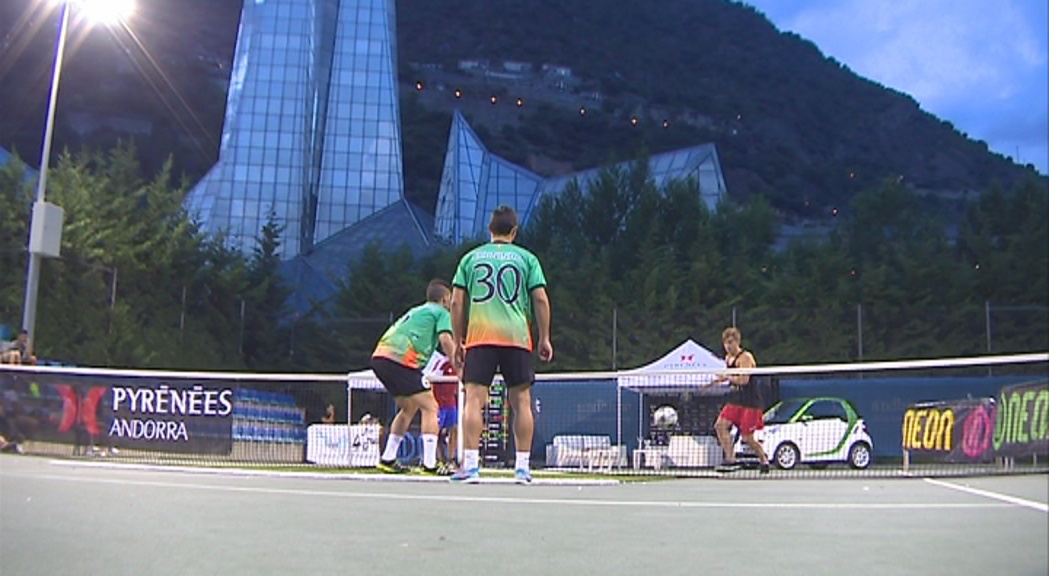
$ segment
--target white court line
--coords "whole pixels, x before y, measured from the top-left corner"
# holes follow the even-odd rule
[[[145,471],[243,477],[268,477],[371,482],[400,482],[449,483],[448,477],[403,474],[363,473],[352,473],[293,471],[256,470],[240,468],[202,467],[103,462],[84,462],[60,460],[51,460],[48,464],[76,468],[97,468],[114,470]],[[611,486],[620,484],[619,480],[611,479],[566,478],[537,478],[531,483],[537,485],[577,486]],[[507,476],[482,476],[480,484],[515,484],[514,478]]]
[[[98,478],[77,476],[31,475],[10,475],[29,479],[133,486],[277,495],[358,499],[500,504],[537,504],[563,506],[698,509],[815,509],[848,510],[979,509],[1007,507],[1005,504],[981,503],[865,503],[745,502],[706,502],[642,500],[611,500],[589,499],[511,497],[459,496],[445,493],[428,495],[373,492],[347,492],[238,486]],[[530,490],[522,486],[522,491]]]
[[[933,479],[929,478],[923,478],[924,481],[930,484],[967,493],[1005,502],[1018,506],[1030,508],[1042,512],[1049,513],[1049,504],[1039,502],[990,491]]]

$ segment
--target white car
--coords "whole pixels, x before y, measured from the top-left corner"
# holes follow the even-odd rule
[[[820,469],[830,463],[848,463],[852,468],[863,469],[869,467],[872,461],[873,442],[862,419],[849,401],[835,397],[790,398],[773,406],[764,413],[764,429],[755,432],[755,437],[761,444],[771,462],[781,469],[790,470],[803,463]],[[740,440],[736,441],[736,452],[742,456],[754,456],[753,451]]]

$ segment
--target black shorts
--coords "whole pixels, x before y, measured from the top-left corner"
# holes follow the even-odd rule
[[[470,348],[466,350],[463,382],[491,386],[496,372],[500,373],[508,387],[525,386],[531,385],[535,378],[535,360],[531,351],[519,347],[482,345]]]
[[[372,357],[370,364],[376,376],[391,395],[395,397],[404,397],[430,391],[430,384],[423,379],[420,371],[406,366],[384,357]]]

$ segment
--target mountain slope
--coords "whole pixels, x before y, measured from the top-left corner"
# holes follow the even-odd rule
[[[661,0],[641,3],[628,0],[535,0],[525,3],[508,0],[449,0],[437,3],[420,0],[402,0],[398,3],[399,55],[402,63],[436,63],[451,71],[463,59],[489,60],[495,67],[503,60],[569,65],[584,87],[597,87],[605,97],[605,122],[620,127],[631,115],[658,126],[662,118],[689,137],[717,142],[731,193],[767,195],[779,209],[814,217],[828,212],[859,190],[888,178],[903,178],[919,189],[952,193],[984,189],[996,183],[1007,187],[1035,172],[989,151],[984,143],[971,141],[948,124],[921,110],[913,98],[861,78],[795,34],[779,32],[762,14],[743,4],[718,0]],[[682,138],[669,138],[666,130],[651,129],[643,138],[611,138],[591,144],[603,152],[625,146],[657,152],[679,145]],[[540,150],[525,129],[515,138],[496,138],[492,148],[511,157],[528,156],[517,147],[529,144],[531,153],[571,162],[578,156],[557,148]],[[494,133],[506,136],[505,122],[482,116],[476,121]],[[542,119],[526,117],[517,123],[542,123]]]
[[[765,196],[785,214],[817,219],[846,204],[857,191],[900,177],[917,189],[957,197],[998,184],[1007,189],[1035,171],[1015,165],[920,109],[914,99],[859,77],[796,35],[780,33],[762,14],[744,4],[722,0],[441,0],[397,0],[397,18],[407,196],[426,207],[435,202],[451,109],[461,108],[493,151],[542,173],[556,173],[707,142],[717,143],[731,197]],[[155,67],[132,47],[124,59],[120,43],[99,32],[85,43],[74,42],[67,59],[53,149],[109,146],[117,138],[135,137],[146,171],[155,171],[174,153],[176,170],[195,182],[215,160],[225,98],[222,87],[232,60],[241,0],[154,0],[134,21],[135,30],[160,67]],[[8,48],[0,62],[0,145],[19,151],[35,164],[46,103],[54,23],[35,0],[4,0],[0,5],[0,35]],[[507,59],[533,65],[533,75],[515,80],[459,72],[459,61],[487,60],[494,71]],[[571,67],[572,83],[555,91],[539,71],[544,63]],[[85,118],[95,115],[103,129],[85,133]],[[127,115],[140,133],[121,133]],[[466,89],[462,99],[451,96],[451,83]],[[427,80],[425,91],[415,90],[416,80]],[[500,96],[498,107],[489,103],[490,95]],[[20,17],[33,12],[28,24]]]

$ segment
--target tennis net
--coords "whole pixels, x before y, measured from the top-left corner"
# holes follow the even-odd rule
[[[769,473],[780,476],[941,475],[1044,471],[1049,457],[1049,354],[730,369],[716,366],[667,369],[665,365],[615,374],[616,434],[607,441],[583,420],[576,425],[581,433],[551,440],[555,465],[619,469],[639,474],[702,475],[762,475],[764,459]],[[672,364],[687,364],[691,355],[673,359]],[[543,386],[536,386],[537,397],[547,393]],[[723,380],[726,375],[734,376],[732,384]],[[558,458],[563,446],[566,458]]]
[[[674,353],[652,365],[628,371],[540,374],[532,391],[535,433],[531,449],[534,466],[556,472],[680,476],[761,475],[760,458],[740,434],[739,424],[757,428],[753,436],[770,463],[770,476],[949,475],[1046,471],[1049,453],[1049,354],[727,369],[711,356]],[[376,465],[395,406],[371,371],[337,375],[175,372],[20,366],[0,366],[0,436],[5,450],[57,456],[159,463],[210,465],[369,468]],[[505,387],[498,378],[482,417],[481,462],[487,468],[512,467],[516,449]],[[404,464],[416,464],[422,453],[417,421],[403,440],[399,456]],[[719,440],[716,423],[721,415],[738,422],[725,430],[728,453]],[[747,424],[740,414],[722,413],[727,404],[753,404]],[[739,389],[719,381],[728,373],[756,393],[741,399]],[[723,471],[732,459],[740,470]]]

